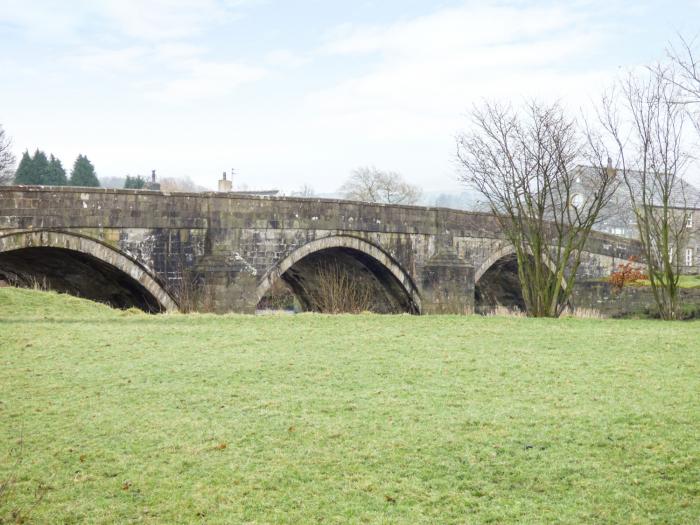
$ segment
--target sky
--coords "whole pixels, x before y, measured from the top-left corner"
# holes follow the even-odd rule
[[[336,191],[354,168],[370,165],[397,172],[426,191],[461,192],[454,159],[456,135],[468,126],[467,111],[485,98],[517,101],[529,97],[561,101],[575,113],[586,107],[624,71],[663,58],[666,47],[680,34],[692,39],[700,30],[700,0],[637,1],[615,0],[537,1],[297,0],[0,0],[0,123],[13,141],[16,155],[39,148],[60,158],[68,169],[79,152],[89,157],[101,178],[157,172],[160,176],[185,177],[212,189],[223,172],[235,168],[234,187],[291,191],[306,185],[320,193]]]

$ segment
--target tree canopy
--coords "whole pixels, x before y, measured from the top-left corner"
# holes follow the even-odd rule
[[[134,176],[127,175],[124,185],[124,189],[140,189],[144,188],[146,184],[146,180],[140,175]]]
[[[100,187],[99,179],[98,179],[93,165],[86,156],[81,154],[77,158],[74,163],[70,178],[69,184],[72,186],[95,187]]]
[[[57,186],[64,186],[68,182],[65,170],[62,165],[61,161],[52,154],[49,160],[47,170],[44,179],[43,184]]]
[[[14,181],[16,184],[29,185],[41,184],[41,181],[36,175],[33,165],[32,158],[26,150],[23,154],[15,174]]]
[[[421,196],[421,190],[405,181],[401,175],[395,172],[382,171],[374,167],[361,167],[354,170],[349,178],[340,189],[344,197],[348,199],[391,204],[415,204]]]
[[[23,154],[22,158],[14,176],[14,181],[17,184],[30,185],[41,185],[62,186],[68,183],[65,171],[60,160],[51,155],[49,159],[43,151],[37,149],[32,157],[26,150]]]

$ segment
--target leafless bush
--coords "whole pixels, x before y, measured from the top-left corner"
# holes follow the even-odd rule
[[[258,302],[258,310],[290,310],[294,309],[295,297],[293,292],[287,283],[282,279],[278,279],[272,286],[262,299]]]
[[[196,311],[197,307],[198,285],[198,280],[189,271],[180,269],[180,277],[175,287],[175,294],[178,299],[179,309],[182,313],[187,313]]]
[[[185,266],[184,261],[179,264],[178,274],[179,278],[177,281],[173,291],[178,300],[179,309],[181,313],[202,312],[213,312],[215,308],[215,299],[213,287],[205,283],[198,273]]]
[[[595,309],[589,308],[581,308],[583,307],[575,308],[567,307],[562,314],[562,317],[567,317],[581,319],[604,319],[605,317],[600,311]]]
[[[502,305],[498,305],[492,310],[484,314],[487,317],[512,317],[521,318],[526,317],[526,314],[520,310],[516,308],[510,308]]]
[[[34,290],[41,291],[50,291],[50,285],[45,275],[40,278],[34,276],[30,276],[28,287]]]
[[[46,276],[39,277],[35,276],[22,276],[12,273],[5,273],[0,276],[0,286],[9,286],[19,288],[25,288],[40,291],[48,291],[52,289]]]
[[[330,261],[320,265],[317,272],[318,282],[318,288],[309,294],[316,308],[323,313],[359,313],[372,310],[374,303],[374,288],[366,279],[359,279],[336,261]]]

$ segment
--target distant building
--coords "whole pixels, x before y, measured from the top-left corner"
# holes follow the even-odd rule
[[[688,235],[687,242],[679,254],[683,273],[690,274],[700,273],[700,190],[686,182],[683,188],[677,192],[674,204],[679,211],[685,210],[687,231]],[[597,223],[594,227],[595,230],[634,239],[638,238],[637,224],[627,185],[622,180],[617,190],[613,195],[607,206],[602,209]],[[578,166],[572,193],[572,206],[586,201],[594,186],[595,168],[584,166]]]
[[[218,182],[218,191],[224,193],[232,193],[238,195],[263,196],[276,196],[279,194],[279,190],[275,189],[267,190],[233,190],[233,177],[234,171],[232,168],[230,179],[227,179],[227,175],[224,170],[222,177]]]
[[[146,182],[144,189],[148,190],[159,191],[160,191],[161,187],[160,182],[159,184],[156,180],[156,170],[152,170],[151,176],[151,180]]]

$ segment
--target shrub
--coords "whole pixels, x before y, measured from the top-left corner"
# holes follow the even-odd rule
[[[625,285],[641,280],[645,280],[649,277],[641,271],[637,266],[638,265],[637,258],[633,256],[629,258],[626,263],[618,264],[617,268],[612,272],[608,279],[609,282],[617,292],[621,291]]]

